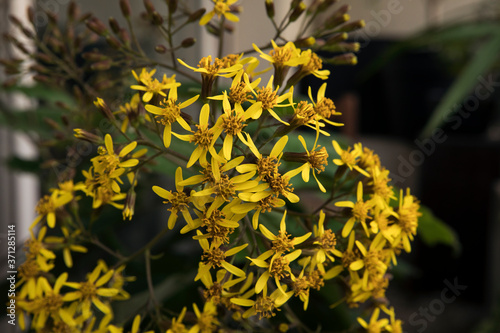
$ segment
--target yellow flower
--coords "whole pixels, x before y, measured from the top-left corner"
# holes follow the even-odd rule
[[[357,271],[364,268],[362,281],[364,290],[368,290],[368,285],[372,280],[384,275],[388,268],[388,262],[390,258],[387,257],[383,250],[386,241],[382,234],[378,234],[371,242],[368,251],[360,241],[356,241],[357,246],[363,257],[353,262],[349,265],[349,269],[353,271]]]
[[[261,78],[258,78],[250,83],[249,87],[243,78],[243,75],[248,75],[245,73],[245,69],[240,69],[233,77],[229,92],[224,91],[223,95],[217,95],[208,98],[210,99],[223,101],[224,99],[228,99],[232,106],[241,105],[246,102],[251,100],[252,96],[251,91],[257,87],[261,80]],[[256,119],[261,115],[259,114],[255,115],[252,115],[252,119]],[[252,61],[246,61],[250,63]]]
[[[277,45],[274,40],[271,40],[271,45],[273,49],[267,54],[260,50],[260,49],[256,44],[252,44],[255,50],[260,53],[260,57],[266,60],[272,64],[274,68],[275,72],[274,79],[274,84],[277,86],[281,86],[286,75],[288,71],[289,67],[293,67],[301,65],[306,64],[309,60],[306,54],[301,54],[301,50],[297,48],[293,42],[288,42],[282,46]]]
[[[60,237],[52,236],[46,238],[46,243],[59,244],[63,251],[63,258],[66,265],[69,269],[73,266],[73,262],[71,254],[71,251],[82,253],[86,253],[88,249],[83,246],[75,243],[78,242],[77,238],[81,231],[76,229],[71,235],[66,227],[61,227],[61,231],[63,232],[64,237]]]
[[[197,68],[190,66],[180,59],[177,59],[182,65],[196,72],[201,73],[202,79],[202,100],[212,95],[212,86],[214,82],[216,77],[220,76],[225,77],[231,77],[237,74],[237,73],[243,66],[242,64],[238,63],[230,66],[230,62],[225,61],[216,57],[212,64],[212,58],[210,55],[202,58],[199,63]]]
[[[352,209],[351,216],[344,226],[342,230],[342,237],[347,237],[350,233],[356,221],[359,221],[365,231],[367,236],[369,236],[369,232],[366,224],[366,220],[372,218],[369,215],[370,210],[374,207],[375,203],[373,200],[363,201],[363,187],[362,182],[358,182],[357,191],[357,201],[354,203],[350,201],[342,201],[334,203],[338,207],[346,207]]]
[[[119,185],[117,183],[117,178],[112,178],[106,174],[101,174],[94,172],[94,168],[92,167],[87,171],[82,169],[82,173],[86,179],[85,182],[85,187],[82,191],[93,198],[93,203],[92,208],[96,209],[97,208],[104,204],[109,204],[119,209],[123,209],[123,205],[116,202],[125,199],[127,193],[116,193],[116,190],[120,191]]]
[[[204,205],[204,211],[199,214],[199,218],[194,220],[192,226],[186,225],[181,231],[181,233],[186,233],[193,229],[201,227],[206,230],[206,234],[193,237],[196,239],[202,238],[211,239],[215,242],[222,244],[229,243],[229,235],[232,234],[235,229],[239,227],[238,221],[245,216],[242,214],[236,214],[232,212],[232,208],[240,203],[240,200],[236,198],[226,205],[221,210],[220,208],[225,201],[220,200],[216,200],[208,207]]]
[[[287,198],[290,202],[295,203],[300,200],[298,196],[294,194],[290,183],[290,179],[302,171],[302,167],[290,170],[282,176],[278,171],[279,161],[281,158],[283,150],[288,140],[288,136],[284,136],[277,141],[270,153],[266,158],[261,154],[247,133],[247,139],[245,143],[251,150],[254,155],[258,158],[257,164],[246,164],[240,165],[237,169],[240,173],[253,171],[257,170],[260,179],[266,182],[250,190],[255,193],[239,193],[240,199],[250,202],[258,202],[268,197],[273,197],[283,196]]]
[[[302,171],[302,178],[305,182],[309,181],[310,170],[311,171],[317,183],[319,188],[322,192],[326,192],[326,190],[317,177],[315,173],[320,173],[325,170],[325,167],[328,163],[328,154],[325,147],[320,147],[317,143],[319,132],[316,132],[316,139],[312,148],[309,152],[306,143],[304,139],[301,135],[298,136],[299,140],[303,146],[306,151],[307,156],[307,160]]]
[[[369,322],[368,323],[363,319],[359,317],[357,319],[359,323],[362,327],[366,329],[367,332],[372,333],[379,333],[383,331],[390,321],[386,318],[384,318],[379,320],[378,318],[380,313],[380,308],[376,307],[373,312]]]
[[[204,167],[207,163],[206,155],[208,151],[214,159],[222,163],[225,162],[223,158],[219,156],[215,150],[214,145],[219,136],[222,131],[222,128],[209,128],[209,119],[210,109],[209,104],[205,104],[201,110],[199,118],[199,124],[197,125],[197,131],[190,131],[194,134],[188,135],[182,135],[173,133],[176,137],[184,141],[193,142],[196,146],[188,161],[187,166],[189,169],[197,160]]]
[[[261,224],[259,228],[263,235],[267,238],[272,242],[272,250],[276,253],[284,253],[293,250],[296,245],[300,244],[310,237],[310,235],[313,233],[309,232],[299,237],[295,237],[292,239],[290,239],[291,235],[286,231],[286,216],[287,212],[286,209],[280,223],[280,228],[277,235],[275,235],[268,230],[265,226]]]
[[[36,329],[42,329],[46,327],[46,324],[49,318],[56,320],[60,319],[70,326],[74,326],[75,324],[71,314],[63,306],[64,302],[63,297],[59,292],[66,282],[67,278],[67,273],[64,273],[59,276],[55,282],[54,287],[50,285],[46,278],[42,277],[37,281],[37,288],[40,292],[35,300],[26,305],[25,309],[34,314],[33,321],[33,327]]]
[[[117,178],[125,172],[125,168],[136,166],[139,162],[139,160],[134,158],[122,160],[124,157],[137,147],[137,141],[132,141],[120,150],[118,154],[115,153],[113,144],[113,140],[110,134],[105,134],[105,146],[99,146],[98,151],[99,155],[91,159],[96,173],[107,174],[112,178]],[[118,193],[120,192],[118,183],[113,183],[113,190]]]
[[[367,183],[371,188],[373,192],[373,198],[377,203],[378,206],[382,209],[389,207],[389,203],[391,199],[396,199],[393,192],[392,187],[388,185],[391,179],[389,177],[389,170],[384,168],[382,169],[377,166],[374,166],[369,169],[371,174],[371,180]]]
[[[36,259],[39,265],[43,268],[46,264],[47,260],[55,259],[56,257],[54,253],[50,250],[46,248],[44,241],[47,242],[48,237],[44,239],[48,227],[44,226],[39,230],[38,236],[36,238],[31,228],[30,231],[30,238],[26,241],[25,246],[26,257]]]
[[[230,160],[232,151],[234,137],[238,137],[244,144],[246,141],[243,135],[243,128],[247,125],[246,121],[251,118],[253,119],[258,118],[259,110],[261,107],[261,103],[259,102],[252,104],[245,112],[239,103],[234,104],[234,110],[230,104],[226,92],[223,93],[223,109],[224,113],[219,117],[214,127],[222,129],[225,134],[223,145],[223,152],[225,160]]]
[[[340,146],[337,141],[333,140],[332,143],[333,146],[338,155],[340,155],[340,159],[334,159],[333,162],[339,166],[346,165],[350,170],[354,169],[367,177],[371,177],[365,170],[361,169],[358,165],[357,166],[361,152],[359,149],[361,147],[356,145],[353,151],[350,146],[347,150],[343,150]]]
[[[140,123],[142,116],[146,121],[151,121],[149,114],[144,114],[144,110],[140,101],[140,97],[139,93],[134,94],[129,102],[123,105],[120,105],[118,111],[112,112],[116,115],[123,115],[122,125],[120,126],[120,130],[125,133],[130,123],[131,124],[135,124],[138,120]]]
[[[330,71],[328,70],[322,70],[322,61],[317,54],[313,52],[309,49],[302,51],[301,56],[307,57],[308,62],[301,65],[298,71],[306,75],[312,74],[318,78],[325,80],[329,77]]]
[[[335,122],[329,120],[332,116],[336,115],[340,115],[340,113],[336,111],[336,107],[333,101],[329,98],[325,97],[326,87],[326,82],[320,88],[317,93],[316,102],[314,100],[312,96],[312,91],[310,86],[308,89],[308,93],[309,97],[313,104],[314,117],[311,119],[310,123],[314,123],[318,122],[321,128],[323,122],[327,123],[334,126],[343,126],[343,124]]]
[[[36,260],[35,258],[27,258],[18,268],[18,275],[19,279],[17,283],[21,286],[20,292],[16,295],[20,298],[25,298],[26,296],[31,300],[33,299],[42,292],[37,283],[38,279],[43,277],[48,272],[53,269],[54,265],[52,262],[46,262],[43,266],[39,265],[40,260]]]
[[[276,285],[281,291],[284,294],[286,294],[280,283],[281,280],[291,275],[291,269],[288,265],[300,256],[302,252],[301,250],[297,250],[285,255],[270,250],[265,252],[255,259],[247,257],[254,264],[259,267],[267,269],[258,279],[255,285],[255,291],[258,295],[266,286],[270,277],[274,278]],[[269,262],[266,260],[270,258]]]
[[[234,278],[232,274],[228,279],[226,269],[221,269],[216,272],[216,281],[214,282],[210,274],[204,276],[201,280],[205,286],[206,289],[203,294],[205,300],[213,302],[216,306],[221,304],[229,308],[234,305],[228,300],[236,295],[241,294],[247,290],[253,280],[253,273],[251,272],[246,276]],[[235,286],[246,279],[246,282],[237,290],[235,290]]]
[[[390,322],[391,323],[384,328],[389,332],[394,333],[403,333],[402,326],[402,321],[398,319],[395,318],[395,314],[394,307],[387,308],[386,306],[382,305],[381,307],[382,311],[389,315]]]
[[[157,69],[153,69],[150,73],[144,67],[138,76],[135,71],[132,70],[132,73],[138,83],[140,83],[143,85],[132,85],[131,88],[135,90],[146,91],[142,97],[143,102],[149,102],[153,97],[156,94],[166,97],[164,90],[179,86],[181,85],[175,81],[175,75],[168,79],[164,73],[163,78],[161,83],[156,79],[152,79]]]
[[[219,20],[223,16],[230,21],[234,22],[238,22],[239,18],[235,15],[230,12],[231,8],[229,7],[239,0],[211,0],[214,2],[214,6],[213,10],[205,14],[201,19],[199,23],[201,26],[206,25],[216,14]]]
[[[66,282],[65,285],[78,291],[70,292],[64,294],[63,301],[78,301],[83,317],[88,318],[92,315],[91,304],[95,305],[99,310],[105,314],[110,314],[112,309],[99,298],[102,297],[109,298],[118,294],[119,290],[115,288],[108,288],[102,287],[107,283],[108,283],[114,274],[114,270],[110,270],[100,277],[101,273],[104,267],[98,264],[92,272],[88,274],[86,282]]]
[[[264,288],[263,292],[258,296],[255,301],[247,298],[253,296],[253,293],[247,293],[241,297],[235,297],[231,299],[232,303],[237,305],[247,307],[251,307],[243,314],[243,318],[248,318],[254,315],[259,314],[259,319],[266,318],[270,318],[276,315],[275,312],[280,310],[279,308],[284,304],[293,296],[294,292],[290,291],[283,294],[281,290],[286,290],[287,286],[285,285],[272,292],[271,295],[267,296],[267,288]]]
[[[336,249],[337,241],[335,234],[331,229],[325,229],[324,224],[325,219],[325,215],[323,211],[320,211],[320,215],[318,225],[314,227],[314,235],[317,240],[313,243],[319,247],[314,257],[314,262],[313,267],[317,264],[322,264],[326,261],[327,257],[331,262],[335,261],[334,255],[342,258],[342,253]]]
[[[308,57],[301,56],[301,50],[297,48],[293,42],[288,42],[282,46],[278,46],[274,40],[271,40],[271,45],[273,49],[267,54],[262,51],[256,44],[252,44],[253,48],[259,53],[261,58],[265,59],[276,67],[291,67],[300,65],[305,63],[308,61]]]
[[[172,318],[170,328],[165,332],[168,333],[187,333],[188,331],[185,326],[182,322],[186,313],[187,308],[185,306],[177,318]]]
[[[130,333],[140,333],[139,329],[140,327],[141,317],[140,315],[136,315],[134,318],[131,329]],[[113,325],[110,325],[107,327],[110,333],[123,333],[123,329],[121,328],[119,328]],[[149,330],[142,333],[154,333],[154,331],[153,330]]]
[[[248,88],[256,98],[256,102],[260,102],[261,104],[257,112],[255,112],[254,119],[259,118],[263,110],[267,110],[270,115],[277,120],[285,125],[290,125],[281,119],[274,110],[274,108],[279,107],[284,107],[291,106],[293,103],[287,104],[279,104],[291,97],[291,93],[289,92],[282,95],[278,95],[279,86],[278,85],[274,91],[273,88],[273,75],[269,80],[266,86],[260,88],[254,89],[252,84],[249,81],[248,75],[244,74],[244,79],[246,83]]]
[[[415,197],[410,194],[410,189],[408,188],[406,193],[403,197],[403,189],[400,190],[400,198],[399,205],[396,212],[397,223],[395,224],[400,231],[400,233],[396,240],[393,244],[395,247],[398,243],[402,243],[404,248],[407,253],[411,252],[411,248],[410,241],[412,241],[417,232],[418,224],[418,219],[422,214],[419,210],[420,206],[418,201]]]
[[[226,261],[226,257],[232,256],[246,248],[249,244],[244,244],[227,250],[225,251],[220,248],[220,244],[216,242],[209,243],[207,239],[199,238],[198,240],[204,252],[202,256],[202,260],[199,264],[198,274],[196,275],[195,280],[196,281],[200,279],[208,279],[207,275],[210,275],[210,270],[214,267],[222,267],[230,273],[241,278],[245,276],[245,272],[239,268]],[[201,231],[197,230],[197,235],[202,235]]]
[[[220,325],[219,321],[217,319],[217,309],[213,302],[206,301],[203,308],[203,312],[200,311],[196,304],[193,303],[193,309],[195,313],[197,319],[197,323],[188,331],[191,333],[196,333],[200,332],[203,333],[216,332],[216,328]]]
[[[268,268],[258,279],[255,286],[255,292],[260,293],[265,287],[269,278],[274,277],[277,288],[281,288],[280,280],[292,274],[289,264],[300,256],[302,252],[301,250],[293,250],[295,246],[305,241],[311,234],[310,232],[302,236],[291,238],[291,236],[286,230],[286,210],[280,223],[280,229],[277,235],[275,235],[271,232],[262,224],[259,227],[262,234],[272,242],[272,248],[254,259],[247,257],[254,264],[262,268]],[[283,254],[287,252],[291,252],[284,256]],[[285,294],[284,290],[281,291]],[[271,258],[269,262],[267,260]]]
[[[169,229],[173,229],[175,225],[177,219],[177,215],[179,211],[181,212],[188,225],[194,225],[189,211],[188,206],[192,199],[184,191],[184,186],[178,185],[183,181],[182,174],[182,168],[178,167],[176,170],[175,176],[176,192],[168,191],[158,186],[153,186],[153,190],[158,196],[167,200],[162,203],[170,203],[171,207],[168,209],[171,213],[168,221],[168,225]]]
[[[191,129],[187,122],[186,122],[182,116],[182,109],[187,107],[192,104],[198,99],[199,95],[194,96],[188,100],[181,103],[177,103],[177,88],[173,87],[169,92],[168,99],[164,99],[160,103],[160,107],[149,104],[145,106],[147,111],[156,115],[157,122],[165,126],[163,133],[163,142],[165,147],[169,148],[171,141],[171,130],[172,124],[176,122],[182,126],[185,130],[190,131]]]
[[[46,195],[39,200],[35,209],[38,215],[30,227],[32,229],[46,216],[47,224],[50,228],[54,228],[56,221],[56,211],[60,209],[68,203],[73,200],[73,195],[72,193],[57,191],[53,191],[51,195]]]

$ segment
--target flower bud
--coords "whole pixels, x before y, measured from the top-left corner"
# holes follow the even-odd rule
[[[164,21],[162,16],[157,12],[156,11],[152,13],[152,23],[155,25],[162,25]]]
[[[182,47],[184,48],[188,48],[194,45],[196,41],[197,40],[191,37],[188,38],[184,39],[181,44]]]
[[[296,21],[305,10],[306,8],[306,6],[304,2],[300,1],[300,2],[295,8],[290,16],[289,21],[289,22],[293,22]]]
[[[83,129],[76,128],[75,130],[74,128],[74,137],[81,140],[87,141],[94,144],[98,145],[102,145],[104,140],[100,137]]]
[[[329,7],[336,3],[339,0],[325,0],[320,4],[318,5],[317,10],[317,11],[322,12],[326,11]]]
[[[328,46],[322,48],[323,50],[331,52],[358,52],[360,48],[360,44],[358,43],[347,43],[341,42],[332,45],[328,45]]]
[[[165,46],[161,44],[160,44],[155,47],[155,51],[160,54],[163,54],[167,52],[167,50],[166,46]]]
[[[45,84],[50,84],[51,82],[50,78],[49,77],[44,75],[37,74],[33,76],[33,79],[37,82]]]
[[[35,56],[36,59],[41,62],[47,64],[53,64],[53,59],[48,55],[44,53],[38,52]]]
[[[345,33],[339,33],[332,36],[325,41],[325,45],[331,45],[347,40],[348,36],[348,34],[344,32]]]
[[[107,60],[100,61],[92,64],[90,67],[92,70],[99,71],[103,71],[107,70],[111,67],[112,63],[111,59],[107,59]]]
[[[118,34],[121,28],[119,25],[118,21],[113,17],[110,17],[109,20],[109,24],[113,33]]]
[[[365,27],[365,25],[366,25],[364,20],[357,20],[359,21],[350,22],[343,25],[336,30],[339,32],[343,32],[347,33],[361,29]]]
[[[106,41],[112,48],[117,49],[119,49],[123,46],[122,45],[119,40],[112,36],[108,36],[106,37]]]
[[[120,0],[120,8],[122,13],[125,18],[129,18],[131,14],[131,9],[130,4],[128,0]]]
[[[98,97],[94,102],[94,104],[103,114],[106,118],[110,120],[114,120],[115,118],[109,107],[107,106],[106,102],[102,99]],[[100,83],[103,81],[99,82]]]
[[[16,26],[21,29],[23,28],[23,26],[20,20],[16,17],[12,15],[9,15],[9,18],[12,23]]]
[[[275,14],[274,0],[267,0],[265,1],[266,13],[269,18],[274,18]]]
[[[326,22],[325,27],[328,29],[332,29],[348,21],[349,21],[350,17],[349,14],[343,14],[341,15],[336,17],[332,17],[331,19]]]
[[[52,49],[56,53],[63,53],[65,49],[65,47],[63,43],[58,39],[53,37],[49,37],[51,38],[48,38],[47,43]]]
[[[93,85],[96,91],[104,91],[109,89],[113,87],[114,83],[110,80],[102,80]],[[112,118],[109,119],[114,119],[114,117],[111,113]]]
[[[32,25],[35,25],[35,12],[32,6],[29,6],[27,9],[27,15],[28,19]]]
[[[108,34],[108,31],[105,25],[98,19],[94,17],[92,17],[85,22],[86,26],[92,31],[100,36],[104,36]]]
[[[352,53],[346,53],[348,54],[344,54],[328,59],[324,60],[326,62],[333,65],[356,65],[357,63],[357,57]]]
[[[108,59],[108,57],[96,51],[90,51],[82,54],[82,57],[86,60],[94,62]]]
[[[198,21],[201,17],[205,14],[206,10],[205,8],[201,8],[199,9],[193,13],[190,14],[188,18],[187,23]]]
[[[122,28],[121,28],[118,34],[119,37],[122,42],[126,45],[130,45],[130,37],[126,29]]]
[[[169,13],[175,13],[177,9],[178,1],[176,0],[166,0],[169,11]]]
[[[145,7],[148,14],[151,15],[156,11],[154,6],[151,1],[152,0],[143,0],[144,4]]]
[[[296,47],[301,48],[309,47],[315,44],[316,42],[316,40],[313,36],[305,38],[295,41],[294,43]]]
[[[57,122],[50,118],[44,117],[43,120],[46,124],[54,130],[58,130],[60,129],[60,125]]]
[[[79,15],[79,8],[77,4],[73,1],[71,1],[68,7],[68,17],[70,21],[74,21]]]
[[[290,4],[290,9],[293,10],[299,5],[302,0],[292,0]]]
[[[38,73],[45,74],[50,74],[52,71],[53,70],[39,64],[34,64],[29,67],[30,70]]]
[[[124,208],[122,212],[124,221],[128,218],[130,220],[131,220],[134,214],[134,210],[136,198],[136,193],[132,188],[127,194]]]
[[[58,24],[58,18],[57,14],[56,14],[52,12],[46,12],[47,18],[48,16],[49,24],[53,26],[57,26]]]

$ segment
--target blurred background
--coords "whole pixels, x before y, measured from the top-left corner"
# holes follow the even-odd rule
[[[411,254],[402,257],[387,295],[403,321],[407,332],[453,332],[500,333],[500,220],[500,2],[488,0],[342,0],[338,3],[352,5],[351,19],[365,19],[365,29],[352,35],[350,39],[360,43],[357,66],[332,67],[327,92],[343,115],[346,125],[338,134],[353,142],[359,141],[379,154],[383,164],[390,170],[394,185],[400,188],[410,187],[434,221],[440,221],[435,231],[417,238]],[[38,177],[8,167],[3,162],[0,166],[0,241],[4,244],[8,224],[17,224],[18,245],[27,235],[27,228],[34,218],[34,208],[40,196],[40,187]],[[228,52],[251,49],[251,44],[264,45],[273,28],[267,20],[257,21],[264,14],[263,1],[239,0],[244,9],[226,47]],[[24,20],[27,5],[65,15],[68,0],[0,0],[0,31],[14,31],[7,18],[10,13]],[[4,162],[12,155],[28,160],[37,158],[37,152],[22,134],[8,131],[0,126],[0,157]],[[194,49],[181,56],[190,64],[198,62],[198,54],[212,54],[216,46],[212,38],[202,28],[185,32],[186,36],[195,35],[198,41]],[[111,16],[120,18],[118,1],[78,0],[83,11],[91,11],[105,22]],[[7,99],[1,93],[2,105],[8,103],[20,109],[28,107],[32,102],[23,96]],[[275,0],[277,16],[288,8],[290,0]],[[0,58],[11,56],[16,52],[1,41]],[[307,94],[307,85],[317,89],[323,82],[311,79],[302,86],[302,93]],[[141,34],[141,29],[139,35],[153,50],[155,41]],[[191,0],[194,6],[202,3],[208,8],[212,1]],[[143,11],[142,1],[130,1],[138,11]],[[40,28],[46,18],[40,13],[37,18]],[[7,247],[2,245],[2,258]]]

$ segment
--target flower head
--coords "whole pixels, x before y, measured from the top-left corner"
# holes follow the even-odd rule
[[[237,22],[239,21],[239,18],[235,15],[231,13],[231,6],[239,0],[211,0],[214,2],[214,6],[213,10],[205,14],[201,19],[199,23],[201,26],[205,25],[215,16],[217,16],[219,20],[222,16],[230,21]]]

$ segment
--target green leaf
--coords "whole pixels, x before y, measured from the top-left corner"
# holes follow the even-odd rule
[[[456,254],[460,253],[461,247],[457,233],[450,226],[434,215],[430,209],[422,205],[420,210],[422,215],[419,220],[418,231],[419,237],[429,246],[434,246],[438,244],[443,244],[452,247]]]
[[[500,52],[500,33],[496,33],[478,49],[474,56],[462,71],[460,75],[456,80],[434,112],[421,134],[420,137],[427,137],[431,135],[433,130],[439,127],[447,117],[457,110],[455,105],[459,104],[473,88],[477,84],[478,76],[485,74],[488,70],[492,68],[496,61],[498,61],[498,55]]]

